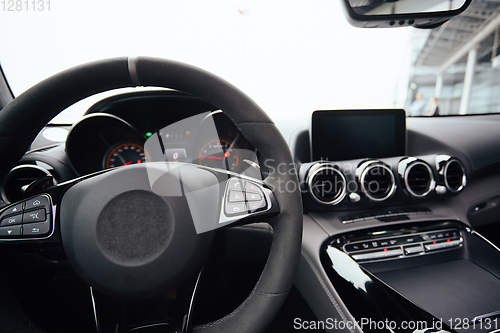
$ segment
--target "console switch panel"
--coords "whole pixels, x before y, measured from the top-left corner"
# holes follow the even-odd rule
[[[421,255],[430,252],[441,250],[445,250],[461,246],[463,242],[459,229],[445,229],[443,230],[415,233],[409,233],[405,235],[399,235],[394,237],[382,238],[374,238],[349,242],[343,245],[343,250],[350,255],[354,259],[358,261],[382,259],[392,257],[401,257]]]

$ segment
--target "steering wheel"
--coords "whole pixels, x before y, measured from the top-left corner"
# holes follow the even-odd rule
[[[285,166],[293,171],[293,161],[286,142],[275,125],[262,109],[240,90],[222,79],[204,70],[174,61],[147,57],[129,58],[124,57],[92,62],[63,71],[37,84],[19,96],[0,112],[0,179],[4,177],[22,156],[36,136],[51,119],[68,106],[91,95],[112,89],[139,86],[153,86],[175,89],[197,96],[220,108],[263,156],[272,172],[261,182],[244,178],[232,173],[206,167],[181,165],[178,172],[160,178],[156,186],[167,188],[174,182],[181,182],[184,187],[183,196],[164,197],[153,192],[147,176],[147,164],[128,166],[81,177],[46,190],[39,197],[45,209],[50,228],[46,237],[32,237],[24,235],[8,239],[9,243],[40,245],[46,242],[61,242],[70,263],[79,276],[92,287],[107,294],[127,299],[153,296],[173,287],[189,275],[199,271],[213,238],[213,231],[197,234],[193,223],[196,213],[190,212],[188,200],[201,204],[212,198],[219,198],[216,211],[207,213],[206,218],[211,218],[223,210],[228,185],[239,181],[239,186],[255,185],[267,198],[265,209],[246,211],[237,225],[265,220],[273,227],[273,241],[268,260],[254,289],[242,304],[230,314],[216,321],[192,328],[195,332],[257,332],[265,330],[277,313],[292,286],[300,255],[302,231],[302,206],[297,177],[294,172],[277,172]],[[139,210],[144,213],[147,225],[137,226],[130,215]],[[148,231],[142,236],[130,236],[138,227]],[[189,199],[186,188],[197,194]],[[121,221],[117,232],[116,220],[109,216],[114,216]],[[225,186],[208,186],[220,183],[222,178]],[[23,209],[29,209],[27,200]],[[10,209],[20,203],[11,203]]]

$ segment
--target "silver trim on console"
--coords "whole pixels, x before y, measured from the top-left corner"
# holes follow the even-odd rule
[[[447,188],[450,192],[457,193],[461,191],[466,185],[466,176],[465,169],[462,163],[457,159],[451,158],[445,165],[443,171],[443,176],[445,184]],[[462,178],[461,185],[456,189],[451,188],[451,187],[448,182],[447,177],[448,170],[450,166],[453,163],[457,163],[459,166],[462,172]]]
[[[432,191],[433,191],[436,185],[436,182],[431,168],[428,164],[421,161],[415,161],[408,165],[404,173],[404,183],[407,190],[410,194],[416,197],[421,198],[422,198],[426,196]],[[414,167],[419,165],[424,166],[427,170],[429,174],[430,178],[429,186],[428,188],[424,193],[420,194],[415,193],[411,188],[408,182],[408,177],[409,173],[413,167]]]
[[[365,167],[360,176],[359,179],[360,186],[362,191],[370,200],[378,202],[384,201],[388,199],[395,193],[396,189],[395,177],[393,171],[387,166],[381,162],[377,161],[371,161],[369,165]],[[389,191],[388,191],[387,195],[382,198],[376,198],[369,194],[364,184],[367,172],[377,167],[380,167],[386,170],[390,174],[392,184]]]
[[[346,194],[347,185],[347,181],[345,177],[342,172],[338,170],[334,164],[326,163],[321,163],[312,173],[307,176],[307,182],[308,190],[313,199],[317,202],[324,205],[335,205],[341,202],[345,198]],[[314,187],[313,181],[316,175],[320,172],[325,170],[330,170],[338,174],[341,178],[342,184],[342,188],[339,194],[333,200],[329,201],[325,201],[321,199],[315,194],[313,190],[313,185]],[[313,166],[311,169],[315,167]]]

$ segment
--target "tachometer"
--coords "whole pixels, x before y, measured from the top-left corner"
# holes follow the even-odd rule
[[[110,168],[127,165],[148,162],[146,161],[150,161],[149,155],[147,153],[141,145],[134,143],[121,143],[111,148],[106,154],[103,162],[104,168],[108,169]]]
[[[199,153],[198,159],[198,163],[201,165],[218,168],[229,170],[234,170],[238,167],[239,163],[239,155],[237,150],[232,143],[224,139],[216,139],[208,142],[202,147]]]

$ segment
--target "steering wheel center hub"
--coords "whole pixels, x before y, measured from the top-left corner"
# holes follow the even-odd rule
[[[153,193],[141,190],[134,190],[119,195],[111,200],[100,213],[96,227],[98,244],[104,255],[116,263],[123,265],[140,265],[155,259],[167,248],[173,234],[174,222],[172,213],[165,201]]]
[[[72,186],[66,193],[61,204],[61,234],[66,253],[73,267],[90,285],[103,292],[121,298],[148,298],[165,292],[199,269],[208,251],[213,235],[209,232],[197,235],[186,198],[182,196],[159,195],[152,191],[145,165],[138,164],[114,170],[82,181]],[[167,173],[160,180],[162,188],[167,188],[174,182],[179,182],[178,178]]]

